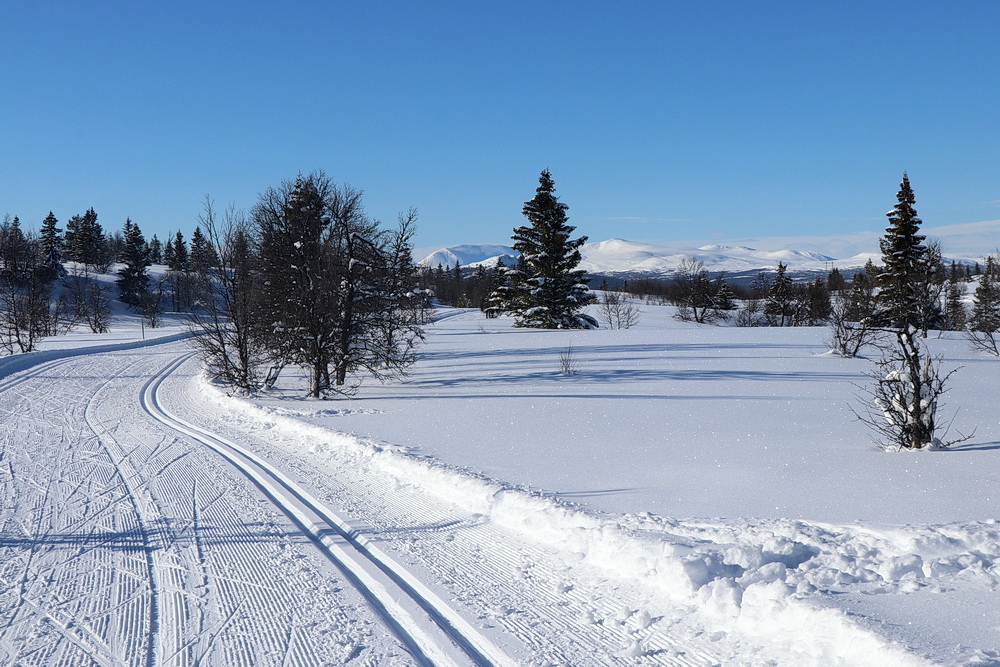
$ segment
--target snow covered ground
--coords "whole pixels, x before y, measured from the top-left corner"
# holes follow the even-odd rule
[[[958,366],[944,409],[956,430],[976,435],[950,451],[883,453],[850,413],[871,362],[826,355],[825,329],[741,329],[677,323],[667,307],[643,306],[640,324],[629,330],[528,332],[468,310],[440,310],[409,379],[394,385],[367,384],[353,400],[306,401],[290,377],[284,390],[255,401],[231,397],[204,380],[183,339],[142,347],[137,327],[116,328],[118,339],[79,336],[47,340],[34,361],[0,359],[0,447],[0,665],[520,664],[817,665],[1000,664],[1000,465],[1000,415],[994,403],[998,360],[973,354],[957,335],[927,341],[949,366]],[[576,373],[560,373],[560,356],[571,349]],[[82,345],[106,345],[91,355],[58,352]]]

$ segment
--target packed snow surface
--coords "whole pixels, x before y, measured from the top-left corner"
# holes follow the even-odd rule
[[[960,336],[933,337],[926,342],[956,372],[943,407],[955,430],[975,435],[947,451],[883,452],[851,413],[873,364],[827,354],[825,328],[753,329],[698,326],[675,321],[671,308],[642,305],[641,322],[629,330],[527,331],[469,310],[439,309],[409,379],[388,385],[367,384],[354,399],[302,400],[305,378],[288,375],[278,391],[256,398],[233,397],[204,377],[179,329],[157,330],[155,346],[130,328],[116,337],[49,338],[42,353],[3,360],[0,537],[0,665],[620,664],[713,665],[1000,665],[1000,493],[1000,426],[994,400],[998,360],[973,354]],[[561,372],[568,353],[574,373]]]

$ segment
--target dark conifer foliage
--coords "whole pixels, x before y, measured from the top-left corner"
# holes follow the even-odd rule
[[[39,235],[39,262],[49,281],[62,276],[66,273],[62,263],[62,252],[63,244],[62,229],[57,227],[59,221],[50,210],[42,223]]]
[[[764,312],[777,326],[791,326],[794,320],[795,302],[792,287],[792,281],[786,274],[787,267],[779,261],[776,274],[768,289]]]
[[[570,238],[575,228],[567,223],[567,205],[558,201],[553,180],[549,171],[544,169],[541,173],[535,197],[524,204],[522,212],[531,225],[516,227],[512,236],[514,249],[520,253],[524,265],[507,272],[512,284],[501,308],[516,315],[516,326],[535,328],[592,328],[598,326],[595,319],[579,311],[596,300],[584,281],[584,272],[576,268],[582,260],[579,249],[586,241],[588,237]]]
[[[98,221],[98,216],[93,208],[89,208],[82,216],[74,215],[67,223],[65,235],[65,241],[71,260],[84,265],[89,269],[99,271],[106,271],[115,257],[108,256],[107,241],[102,227]]]
[[[116,281],[120,291],[122,302],[135,307],[143,306],[148,293],[148,275],[147,270],[150,265],[149,253],[143,236],[137,224],[127,218],[123,230],[123,244],[119,260],[124,265],[117,272],[120,277]]]
[[[189,255],[188,248],[181,231],[178,231],[170,245],[170,251],[165,258],[168,268],[173,271],[182,272],[189,270]]]
[[[890,223],[880,243],[884,268],[878,277],[879,292],[877,302],[881,324],[895,328],[922,327],[921,314],[925,306],[922,297],[923,287],[927,280],[928,271],[927,248],[924,244],[925,236],[918,233],[921,222],[914,206],[916,199],[907,176],[904,172],[895,206],[887,214]]]
[[[149,256],[150,260],[153,264],[159,264],[163,263],[163,245],[155,233],[148,243]]]
[[[218,256],[199,226],[195,228],[191,238],[189,259],[190,263],[190,270],[198,273],[202,273],[216,266],[219,260]]]

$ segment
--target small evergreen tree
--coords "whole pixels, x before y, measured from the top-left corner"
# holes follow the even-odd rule
[[[3,273],[13,278],[15,282],[21,281],[25,274],[33,267],[35,260],[28,240],[21,228],[18,216],[14,216],[13,219],[6,218],[0,226],[0,258],[3,264]]]
[[[106,270],[110,263],[108,256],[107,241],[95,210],[91,207],[82,216],[74,215],[67,223],[65,236],[66,244],[70,257],[74,261],[84,265],[89,269],[100,271]]]
[[[171,240],[171,234],[168,233],[167,237],[167,241],[162,247],[162,263],[169,268],[175,265],[174,246]]]
[[[490,319],[512,312],[513,294],[513,288],[507,268],[502,261],[498,258],[492,274],[492,288],[484,300],[482,309],[486,317]]]
[[[827,279],[827,288],[832,293],[837,293],[846,290],[848,287],[847,282],[837,267],[833,267],[829,273]]]
[[[584,282],[584,272],[576,268],[581,261],[580,248],[588,238],[569,239],[575,228],[567,224],[567,205],[558,201],[550,172],[546,169],[541,172],[535,197],[524,204],[522,212],[531,224],[515,228],[512,236],[514,249],[519,252],[526,268],[520,275],[511,272],[513,299],[509,304],[517,319],[514,326],[545,329],[568,328],[596,328],[596,319],[579,312],[586,306],[594,302],[594,297]]]
[[[831,297],[830,291],[825,281],[822,278],[818,277],[807,286],[807,316],[808,322],[811,326],[815,326],[824,323],[830,318],[832,310]]]
[[[716,306],[719,311],[731,311],[737,308],[735,295],[728,283],[724,277],[720,277],[718,281],[718,287],[715,298]]]
[[[163,261],[163,245],[155,233],[148,243],[148,249],[150,261],[154,264],[161,264]]]
[[[946,292],[945,321],[948,329],[954,331],[964,331],[968,316],[963,302],[963,298],[965,294],[965,286],[962,274],[957,270],[954,261],[949,275]]]
[[[792,324],[795,307],[795,301],[792,289],[792,280],[786,276],[787,267],[779,261],[774,279],[769,288],[763,313],[779,326],[787,326]]]

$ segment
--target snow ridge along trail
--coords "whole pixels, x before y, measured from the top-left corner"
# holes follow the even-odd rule
[[[517,664],[474,628],[434,593],[381,550],[351,528],[329,508],[301,488],[284,474],[251,452],[209,430],[194,425],[167,411],[157,396],[163,381],[192,355],[185,355],[173,361],[146,383],[141,398],[142,406],[151,416],[166,425],[202,443],[225,458],[255,483],[260,490],[305,531],[362,593],[419,661],[424,664],[449,665],[470,660],[477,665],[513,666]],[[462,655],[456,656],[448,640],[461,649]],[[415,619],[421,611],[431,623]]]

